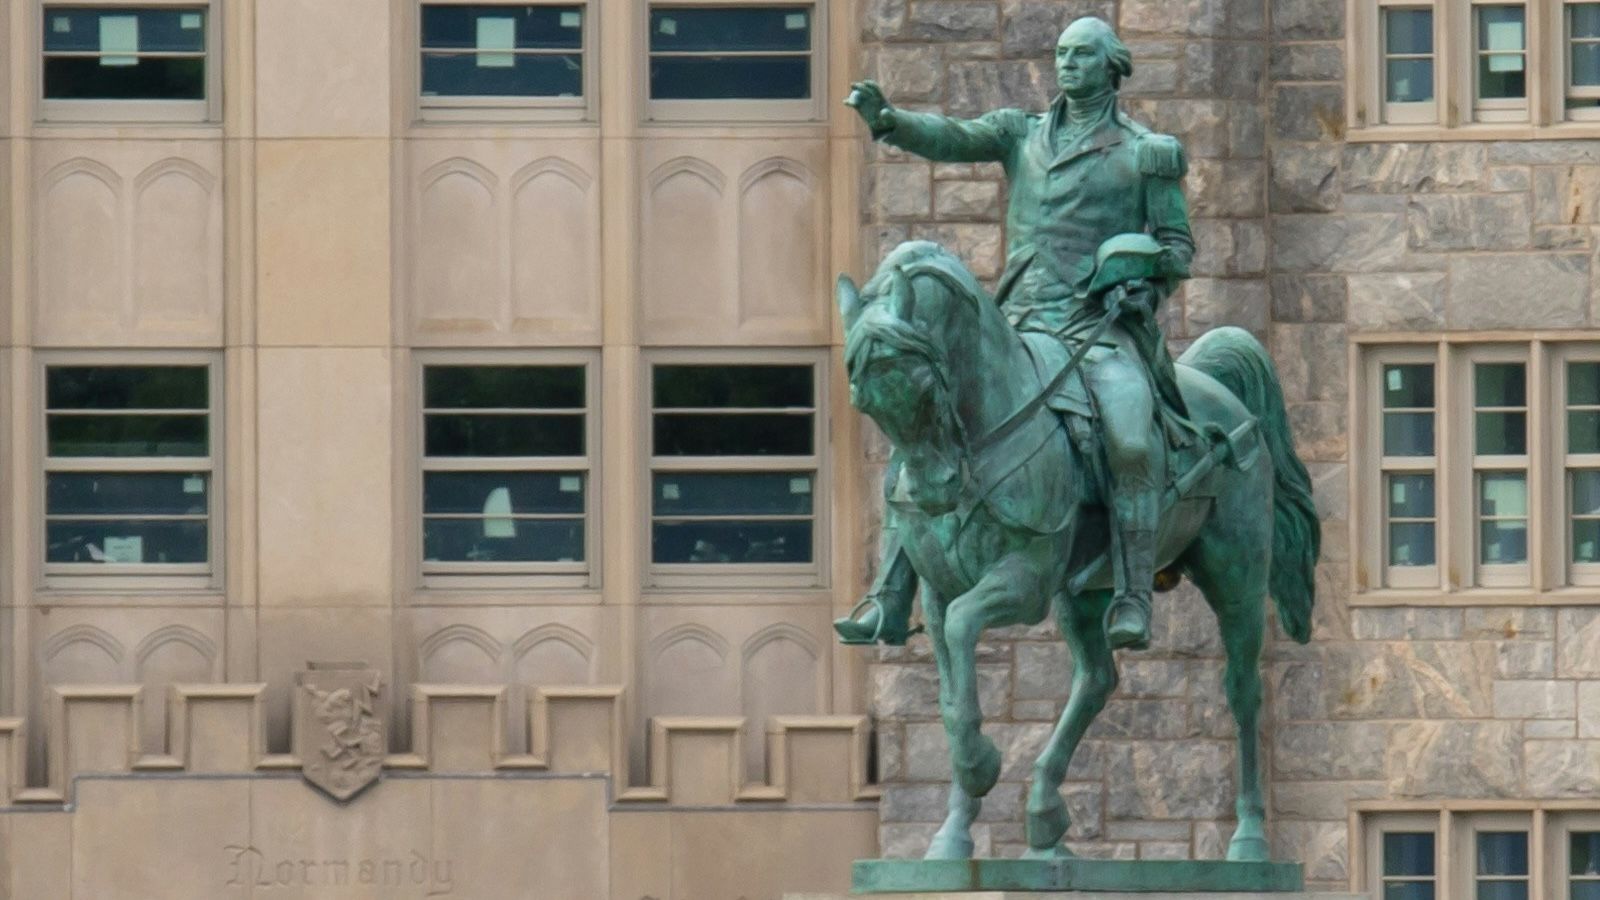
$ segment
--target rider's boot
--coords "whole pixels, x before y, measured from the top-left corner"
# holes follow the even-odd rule
[[[1149,647],[1152,615],[1151,593],[1155,578],[1156,529],[1159,512],[1159,495],[1153,484],[1143,478],[1125,476],[1114,499],[1115,521],[1112,544],[1115,592],[1114,598],[1105,615],[1104,625],[1108,644],[1112,649],[1145,649]]]
[[[908,557],[890,535],[890,556],[885,561],[872,587],[850,614],[834,620],[833,627],[844,644],[871,644],[880,642],[892,646],[904,645],[910,636],[917,632],[910,627],[917,580]],[[864,607],[865,611],[859,618],[855,617]]]

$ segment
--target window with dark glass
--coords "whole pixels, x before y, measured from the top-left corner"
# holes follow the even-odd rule
[[[1567,104],[1569,109],[1592,108],[1600,107],[1600,3],[1570,3],[1566,5],[1567,52]]]
[[[586,369],[580,365],[429,365],[423,371],[423,425],[422,542],[425,568],[431,571],[582,571],[585,562],[589,464]]]
[[[649,15],[649,96],[655,100],[704,100],[737,99],[796,100],[812,97],[814,10],[811,5],[683,6],[652,4]]]
[[[1600,831],[1571,831],[1569,835],[1568,882],[1568,900],[1600,900]]]
[[[584,93],[584,46],[585,10],[582,5],[448,4],[424,4],[421,9],[421,92],[424,97],[459,98],[580,98]]]
[[[1436,900],[1437,879],[1435,857],[1435,834],[1431,832],[1392,831],[1381,834],[1382,863],[1380,893],[1381,900]]]
[[[1474,875],[1476,900],[1529,900],[1529,848],[1528,833],[1521,831],[1481,831],[1476,833],[1476,858]]]
[[[1386,564],[1391,567],[1429,567],[1437,564],[1437,541],[1434,365],[1425,363],[1385,364],[1381,370],[1381,460],[1385,489],[1386,531]]]
[[[1384,58],[1384,98],[1386,103],[1416,103],[1432,101],[1434,97],[1434,69],[1433,10],[1428,7],[1386,7],[1382,11]]]
[[[1527,53],[1526,12],[1524,5],[1478,5],[1474,7],[1476,36],[1476,68],[1477,98],[1481,101],[1517,101],[1526,98]]]
[[[1486,566],[1522,564],[1528,560],[1528,524],[1529,508],[1527,434],[1528,419],[1526,365],[1519,362],[1486,362],[1473,365],[1474,393],[1474,462],[1479,521],[1478,562]]]
[[[52,366],[46,370],[45,563],[63,566],[193,569],[210,563],[213,474],[210,372],[205,365],[159,366]]]
[[[812,365],[655,365],[652,382],[651,560],[659,564],[808,564],[814,561],[816,535],[817,443],[816,374]]]
[[[207,6],[111,7],[47,6],[43,8],[43,97],[47,100],[202,100],[206,99]]]

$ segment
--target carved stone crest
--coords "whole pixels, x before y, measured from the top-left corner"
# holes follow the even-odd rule
[[[382,688],[380,673],[363,662],[308,663],[308,669],[297,673],[294,697],[294,725],[295,751],[301,760],[303,777],[310,783],[340,802],[348,801],[378,779],[387,750],[385,727],[375,712]]]

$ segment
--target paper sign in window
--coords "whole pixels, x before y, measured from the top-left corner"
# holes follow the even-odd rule
[[[1486,49],[1492,53],[1488,59],[1488,68],[1490,72],[1522,72],[1524,67],[1524,59],[1522,52],[1525,48],[1523,23],[1519,21],[1486,23]]]
[[[581,491],[581,478],[577,476],[562,476],[559,482],[559,491],[565,493],[577,493]]]
[[[109,563],[143,563],[142,536],[106,536],[104,551],[105,561]]]
[[[664,17],[659,20],[658,29],[659,33],[670,36],[675,36],[677,33],[677,26],[675,18]]]
[[[560,16],[560,25],[562,28],[573,29],[581,27],[582,19],[582,14],[578,11],[563,11]]]
[[[800,30],[806,30],[808,19],[807,13],[801,13],[793,13],[786,15],[785,22],[786,29],[791,31]]]
[[[181,15],[180,20],[180,27],[185,30],[197,30],[201,28],[203,24],[203,18],[201,14],[197,13],[186,13]]]
[[[507,17],[479,17],[477,21],[476,65],[481,68],[511,68],[515,66],[515,20]]]
[[[71,21],[70,17],[64,16],[54,16],[52,19],[52,29],[54,33],[65,34],[71,32]]]
[[[124,15],[102,15],[99,20],[99,44],[100,54],[99,61],[101,66],[133,66],[138,64],[137,54],[139,45],[137,17]]]
[[[806,495],[811,493],[811,479],[803,477],[801,478],[791,478],[789,484],[790,493],[793,495]]]
[[[483,522],[483,535],[487,538],[513,538],[517,535],[515,521],[512,517],[512,502],[509,490],[502,486],[492,490],[486,499],[483,508],[485,518]]]

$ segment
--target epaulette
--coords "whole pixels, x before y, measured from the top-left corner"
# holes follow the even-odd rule
[[[1137,165],[1141,174],[1175,179],[1183,177],[1187,170],[1186,159],[1180,142],[1173,136],[1151,132],[1138,136],[1135,149]]]

